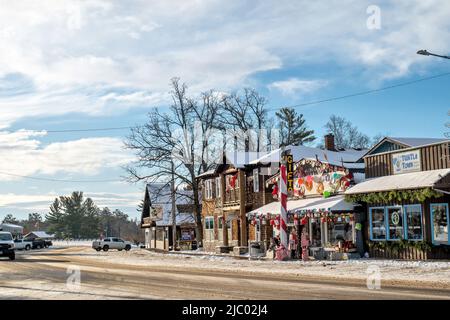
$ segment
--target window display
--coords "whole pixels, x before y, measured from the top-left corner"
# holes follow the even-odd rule
[[[433,242],[442,244],[446,244],[449,242],[448,235],[448,204],[431,204],[431,212],[433,227],[433,233],[432,231],[433,238]]]
[[[405,213],[405,217],[406,221],[405,221],[407,233],[407,240],[423,240],[422,212],[421,205],[409,205],[404,207]]]
[[[388,207],[387,210],[387,215],[389,230],[388,235],[388,239],[391,240],[400,240],[404,238],[403,216],[402,211],[402,207]]]
[[[370,210],[371,232],[371,240],[385,240],[386,238],[386,234],[385,213],[385,209],[383,208],[371,208]]]

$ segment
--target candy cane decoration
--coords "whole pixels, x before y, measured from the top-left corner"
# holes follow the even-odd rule
[[[280,238],[281,244],[283,244],[287,249],[288,245],[287,224],[287,169],[285,164],[283,163],[280,167],[281,178],[280,181],[281,204],[280,229]]]

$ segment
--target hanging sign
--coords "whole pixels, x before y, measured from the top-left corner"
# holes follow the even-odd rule
[[[286,163],[286,167],[287,187],[287,191],[289,192],[293,192],[294,190],[294,165],[293,156],[291,155],[287,155],[283,157]]]
[[[421,157],[420,150],[411,151],[394,154],[392,155],[392,159],[394,174],[401,174],[421,171]]]

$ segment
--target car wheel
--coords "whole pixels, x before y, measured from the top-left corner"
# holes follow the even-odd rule
[[[118,249],[118,251],[122,251],[124,249]]]
[[[15,260],[15,253],[13,252],[14,253],[10,254],[9,258],[11,261]]]
[[[102,250],[101,248],[96,248],[95,250],[98,252]]]
[[[126,252],[127,251],[131,250],[131,246],[129,245],[128,244],[125,248]]]
[[[109,246],[106,245],[103,247],[103,251],[107,252],[109,250]]]
[[[30,244],[29,246],[28,244],[25,248],[26,251],[29,251],[31,248]]]

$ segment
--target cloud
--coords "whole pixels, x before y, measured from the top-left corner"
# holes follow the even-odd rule
[[[353,71],[355,82],[364,83],[401,77],[427,69],[435,60],[418,56],[414,53],[422,47],[446,54],[446,44],[450,43],[450,2],[443,0],[422,1],[418,0],[380,1],[376,4],[381,8],[381,30],[368,30],[366,26],[368,1],[346,0],[331,0],[326,2],[296,1],[267,1],[251,3],[236,1],[177,1],[156,0],[151,2],[136,0],[126,3],[105,0],[77,1],[70,0],[52,1],[24,1],[12,1],[0,11],[0,110],[0,127],[5,128],[26,117],[59,116],[76,112],[94,116],[123,112],[131,108],[167,103],[168,84],[171,77],[179,76],[190,85],[191,90],[197,93],[210,88],[227,91],[252,83],[259,73],[320,65],[325,69],[335,67]],[[278,83],[279,89],[287,94],[306,88],[313,83],[299,83],[298,82]]]
[[[80,175],[85,175],[92,176],[98,174],[106,168],[115,168],[130,162],[133,158],[127,151],[123,150],[123,143],[121,139],[105,137],[99,138],[86,138],[63,142],[54,142],[44,145],[37,139],[47,134],[43,132],[24,130],[20,130],[15,132],[0,131],[0,171],[14,175],[49,175],[64,174],[77,177]],[[19,177],[11,176],[0,173],[0,180],[4,181],[21,179]]]
[[[327,85],[329,83],[324,80],[304,80],[296,78],[291,78],[281,81],[277,81],[270,84],[268,89],[275,89],[281,92],[282,94],[287,96],[307,94],[311,93]]]

